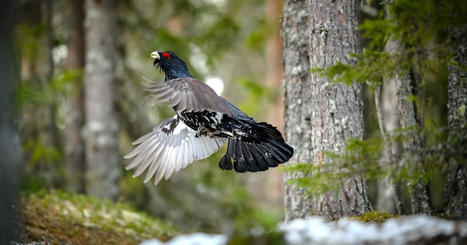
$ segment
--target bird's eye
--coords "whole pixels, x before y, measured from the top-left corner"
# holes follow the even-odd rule
[[[170,59],[171,57],[171,55],[169,53],[165,52],[162,54],[162,56]]]

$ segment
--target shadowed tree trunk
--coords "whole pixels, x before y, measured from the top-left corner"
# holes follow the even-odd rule
[[[67,186],[71,191],[84,193],[85,189],[85,183],[84,176],[85,172],[84,151],[84,144],[81,133],[83,127],[84,119],[83,90],[83,85],[81,76],[72,81],[67,88],[68,100],[66,104],[67,109],[66,128],[64,132],[65,142],[65,149]],[[80,0],[69,0],[67,3],[67,14],[69,25],[68,50],[67,55],[66,68],[70,70],[76,70],[83,71],[84,67],[84,2]]]
[[[309,17],[308,8],[309,4],[307,0],[285,0],[283,8],[283,21],[282,26],[283,48],[284,76],[283,84],[284,88],[285,120],[285,124],[284,128],[287,141],[295,150],[295,154],[287,164],[312,162],[311,153],[311,115],[310,64],[309,54],[310,50],[309,40]],[[304,190],[292,185],[285,185],[285,220],[288,221],[297,218],[301,218],[310,215],[311,205],[309,198],[303,196]],[[299,177],[301,173],[285,173],[284,181]]]
[[[448,68],[448,120],[449,138],[454,141],[458,140],[462,137],[466,138],[467,116],[467,72],[464,67],[467,67],[467,26],[459,30],[455,30],[455,41],[459,45],[455,48],[453,60],[458,65],[450,65]],[[467,219],[467,163],[458,161],[456,162],[450,162],[449,170],[446,181],[447,181],[444,192],[444,211],[447,217],[454,219]]]
[[[53,13],[53,2],[50,0],[43,0],[41,4],[43,15],[43,20],[45,28],[44,37],[43,43],[46,51],[44,54],[43,60],[39,62],[41,62],[43,66],[43,75],[42,79],[44,86],[49,86],[48,84],[52,82],[52,77],[53,79],[55,65],[53,60],[53,56],[52,52],[54,47],[54,36],[54,31],[52,23]],[[49,106],[45,107],[43,117],[39,116],[40,119],[36,121],[40,124],[45,122],[44,129],[38,134],[42,135],[43,142],[52,147],[56,148],[60,148],[61,144],[59,138],[58,129],[55,123],[55,119],[57,111],[57,103],[55,99],[51,99]],[[42,111],[42,108],[38,109]]]
[[[399,96],[399,111],[401,115],[401,129],[415,128],[423,128],[423,117],[421,109],[417,107],[416,103],[408,100],[409,97],[414,95],[418,97],[419,89],[416,82],[412,79],[407,76],[397,80],[397,93]],[[411,165],[415,166],[414,169],[420,170],[422,161],[421,154],[423,152],[424,144],[424,139],[416,129],[411,129],[406,132],[406,137],[402,143],[404,152],[400,164],[403,165]],[[429,193],[428,184],[423,181],[417,181],[414,183],[408,183],[412,213],[422,213],[429,214],[432,212],[430,195]]]
[[[346,141],[353,138],[362,139],[364,135],[362,89],[360,84],[353,84],[349,86],[342,84],[331,84],[329,79],[314,72],[311,76],[311,104],[311,144],[312,154],[311,159],[314,164],[325,164],[330,160],[323,152],[344,153]],[[309,11],[310,17],[310,66],[326,68],[339,61],[346,64],[355,62],[348,55],[358,52],[357,19],[356,14],[357,0],[321,0],[319,1],[310,1]],[[371,210],[371,205],[368,199],[366,184],[362,177],[356,175],[347,179],[343,179],[337,196],[332,192],[312,198],[312,214],[324,216],[333,219],[344,216],[355,215]]]
[[[85,104],[86,118],[85,122],[86,166],[86,191],[90,194],[102,198],[115,198],[119,192],[118,183],[121,173],[120,158],[118,144],[118,127],[114,107],[114,94],[115,72],[117,52],[116,43],[117,36],[116,17],[116,1],[108,0],[86,0],[86,17],[85,21],[86,43],[86,57],[84,82],[85,88]]]
[[[22,163],[21,158],[21,147],[18,130],[18,114],[15,110],[17,107],[14,102],[14,90],[18,83],[18,71],[15,58],[14,35],[15,26],[18,9],[14,1],[9,0],[0,2],[0,56],[1,60],[0,65],[0,73],[2,77],[0,84],[0,147],[0,186],[1,190],[0,203],[0,244],[10,244],[13,238],[13,228],[16,222],[15,219],[14,202],[17,196],[20,172]]]
[[[400,121],[401,129],[406,129],[405,138],[402,143],[403,152],[399,164],[403,166],[411,165],[411,168],[419,171],[423,171],[423,167],[422,164],[423,160],[421,155],[424,149],[425,141],[418,129],[424,128],[423,109],[418,106],[416,102],[410,100],[410,97],[416,97],[418,101],[423,101],[421,89],[419,85],[419,80],[412,70],[410,74],[397,76],[395,80],[396,84],[396,93],[398,96],[398,107],[400,115]],[[429,214],[432,212],[431,201],[428,186],[422,179],[413,183],[409,182],[408,185],[412,213],[420,213]]]

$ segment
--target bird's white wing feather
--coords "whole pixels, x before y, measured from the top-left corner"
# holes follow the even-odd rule
[[[208,157],[219,149],[226,141],[226,139],[220,138],[211,138],[204,136],[196,137],[196,132],[183,123],[177,116],[173,117],[162,122],[149,133],[141,137],[133,143],[136,147],[124,157],[133,159],[126,167],[127,170],[136,169],[134,177],[139,176],[146,171],[146,175],[144,179],[145,183],[155,176],[154,183],[158,184],[162,178],[168,179],[174,173],[184,168],[193,161],[203,159]]]

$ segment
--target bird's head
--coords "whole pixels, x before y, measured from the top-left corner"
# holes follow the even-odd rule
[[[160,52],[155,51],[151,53],[151,57],[155,59],[153,65],[161,69],[165,74],[165,81],[178,78],[187,77],[192,77],[185,62],[177,56],[172,51],[168,51]]]

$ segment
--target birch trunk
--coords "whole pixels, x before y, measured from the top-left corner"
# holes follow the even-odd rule
[[[309,34],[309,5],[308,0],[285,0],[283,8],[282,36],[283,42],[284,80],[283,79],[284,93],[285,117],[285,124],[284,128],[287,141],[295,150],[295,154],[287,164],[312,162],[311,153],[311,111],[310,68],[309,51],[310,53]],[[303,197],[304,190],[292,185],[285,185],[285,221],[309,216],[311,211],[311,205],[309,197]],[[300,177],[301,173],[286,173],[284,180],[286,181],[290,179]]]
[[[329,79],[318,74],[311,74],[311,119],[311,138],[312,162],[316,164],[324,164],[330,161],[323,152],[344,153],[346,141],[353,138],[362,139],[364,135],[362,89],[360,84],[353,84],[349,86],[342,84],[331,84]],[[310,1],[309,11],[310,17],[310,66],[326,68],[339,61],[347,64],[355,62],[349,58],[349,54],[358,52],[357,19],[356,14],[357,0],[321,0],[319,1]],[[368,199],[366,184],[362,177],[356,175],[348,179],[343,179],[338,194],[329,193],[313,198],[312,203],[312,214],[324,216],[334,219],[344,216],[355,215],[371,210],[371,205]]]
[[[84,144],[81,133],[84,124],[83,85],[81,77],[71,82],[67,88],[68,98],[66,102],[67,111],[66,124],[66,130],[64,131],[65,149],[65,154],[66,162],[65,169],[67,180],[67,186],[71,191],[84,193],[85,189],[85,185],[84,176],[85,172],[84,151]],[[66,64],[66,68],[70,70],[79,70],[83,71],[84,67],[84,3],[80,0],[69,0],[67,3],[67,13],[69,24],[69,38],[67,46],[68,53]]]
[[[84,84],[85,84],[85,105],[86,121],[85,125],[86,163],[86,189],[89,194],[102,198],[115,198],[119,192],[118,181],[121,174],[120,158],[118,146],[118,127],[114,107],[114,91],[116,59],[117,55],[116,41],[117,37],[116,16],[116,2],[111,0],[86,0],[86,7],[85,28],[86,36],[86,58]]]

